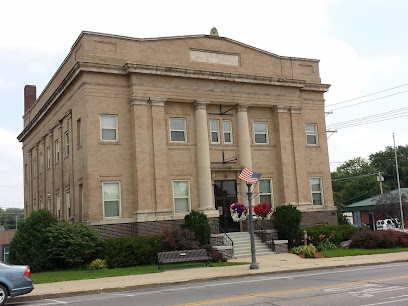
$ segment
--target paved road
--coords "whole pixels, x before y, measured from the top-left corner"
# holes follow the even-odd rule
[[[15,304],[11,301],[10,305],[54,305],[71,304],[95,306],[100,305],[183,305],[187,306],[200,305],[300,305],[371,305],[408,305],[408,263],[397,263],[393,264],[335,269],[330,269],[279,274],[252,276],[200,282],[193,282],[189,284],[160,286],[130,291],[123,291],[37,301]]]

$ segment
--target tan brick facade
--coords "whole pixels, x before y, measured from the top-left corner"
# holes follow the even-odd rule
[[[320,82],[318,60],[293,58],[278,56],[223,37],[204,35],[148,39],[139,39],[96,33],[82,32],[67,57],[34,104],[27,100],[24,118],[24,129],[18,138],[23,143],[25,216],[43,207],[61,218],[96,226],[123,224],[124,231],[137,233],[140,226],[124,225],[131,223],[180,220],[184,218],[184,208],[203,211],[210,217],[218,217],[214,195],[214,182],[220,180],[237,181],[238,201],[244,201],[238,193],[246,191],[245,186],[238,181],[238,175],[245,166],[272,181],[271,195],[274,205],[294,204],[303,212],[323,212],[318,216],[329,216],[336,210],[333,204],[326,137],[323,93],[330,87]],[[311,177],[320,179],[321,189],[316,196],[322,198],[323,205],[312,205]],[[316,127],[316,144],[307,144],[306,123]],[[176,186],[189,189],[187,196],[174,194]],[[332,217],[320,222],[335,223]],[[256,138],[265,139],[265,143],[257,143]],[[211,125],[218,126],[218,131],[212,130]],[[259,202],[259,197],[255,197],[255,204]]]

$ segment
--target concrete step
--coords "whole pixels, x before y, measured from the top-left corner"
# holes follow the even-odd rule
[[[251,249],[250,234],[247,232],[236,232],[232,233],[227,233],[233,242],[234,246],[234,257],[239,258],[251,256]],[[263,243],[259,237],[255,236],[255,248],[256,254],[260,255],[264,255],[274,253],[267,245]]]

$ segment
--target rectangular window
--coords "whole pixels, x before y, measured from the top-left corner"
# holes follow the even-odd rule
[[[66,199],[67,215],[67,219],[70,219],[71,217],[71,205],[70,194],[70,190],[67,190],[66,193]]]
[[[47,210],[51,211],[51,196],[49,193],[47,196]]]
[[[306,124],[306,132],[307,144],[309,145],[313,145],[317,144],[317,125],[315,124]]]
[[[118,119],[117,115],[100,115],[101,138],[102,141],[117,141],[118,139]]]
[[[120,183],[118,182],[104,182],[103,184],[102,182],[103,192],[103,198],[104,214],[104,218],[115,218],[120,217]]]
[[[60,159],[60,145],[59,140],[58,138],[55,142],[55,163],[58,164]]]
[[[173,193],[174,209],[175,213],[188,213],[190,210],[190,198],[189,181],[173,181]]]
[[[37,167],[36,158],[33,158],[33,177],[34,179],[37,175]]]
[[[50,169],[51,163],[51,149],[49,145],[47,148],[47,169]]]
[[[186,132],[185,134],[186,128],[186,124],[185,119],[172,118],[171,117],[169,121],[170,123],[170,141],[173,142],[186,142]]]
[[[65,156],[68,157],[69,155],[69,134],[68,132],[69,131],[65,132]]]
[[[43,172],[43,154],[44,153],[40,152],[40,158],[39,163],[40,161],[39,169],[41,175]]]
[[[77,147],[80,147],[81,145],[81,119],[80,117],[77,121]]]
[[[224,143],[227,144],[232,144],[232,128],[231,121],[227,120],[225,120],[223,121],[223,125]]]
[[[260,180],[259,181],[259,202],[262,203],[266,202],[270,204],[273,208],[273,201],[272,184],[272,180],[270,179],[262,179]]]
[[[216,143],[214,144],[220,143],[219,138],[219,121],[217,120],[210,120],[210,125],[211,139],[211,143]]]
[[[313,205],[321,205],[323,204],[322,189],[321,182],[321,178],[311,178],[311,187],[312,195]]]
[[[267,144],[267,123],[265,122],[254,122],[253,127],[254,125],[254,134],[255,144]]]
[[[60,220],[61,218],[61,201],[60,194],[57,194],[56,197],[57,214],[57,219]]]

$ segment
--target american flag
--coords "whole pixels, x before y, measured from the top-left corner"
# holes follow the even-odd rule
[[[249,169],[248,168],[244,168],[239,176],[240,179],[248,183],[257,184],[259,177],[260,179],[261,174],[257,173],[255,173]]]

